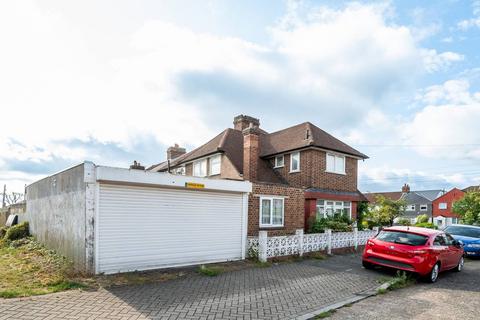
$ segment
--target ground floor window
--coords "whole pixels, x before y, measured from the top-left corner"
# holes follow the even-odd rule
[[[322,218],[338,216],[345,215],[351,219],[351,206],[352,208],[351,202],[340,201],[326,200],[317,200],[316,211],[316,218],[318,219]]]
[[[284,199],[277,197],[260,197],[260,227],[283,227],[284,223]]]

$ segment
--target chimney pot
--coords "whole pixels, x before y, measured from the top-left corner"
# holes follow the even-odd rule
[[[236,130],[242,131],[245,129],[251,127],[257,127],[257,129],[260,125],[259,119],[246,115],[239,115],[235,117],[233,122],[235,131]]]
[[[408,193],[410,192],[410,188],[409,184],[405,183],[402,188],[402,192],[404,193]]]
[[[175,159],[176,158],[186,153],[186,149],[181,147],[180,147],[178,143],[175,143],[174,146],[169,147],[167,150],[167,160]]]

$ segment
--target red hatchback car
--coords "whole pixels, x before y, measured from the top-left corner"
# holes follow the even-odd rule
[[[423,228],[398,226],[400,227],[391,227],[383,229],[377,236],[368,240],[362,257],[363,265],[367,269],[377,265],[384,266],[416,273],[432,282],[436,281],[440,272],[447,270],[454,269],[457,271],[462,271],[464,264],[464,252],[462,243],[456,240],[448,234],[442,231]]]

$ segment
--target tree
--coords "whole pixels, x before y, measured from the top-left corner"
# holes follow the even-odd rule
[[[368,207],[368,202],[364,201],[362,201],[358,203],[357,212],[357,227],[359,231],[363,230],[363,223],[364,217],[368,215],[369,205]]]
[[[404,200],[392,200],[383,196],[379,195],[376,199],[375,203],[371,206],[370,211],[368,217],[369,220],[376,225],[383,225],[381,226],[389,225],[393,225],[394,219],[403,215],[405,210],[405,206],[406,204]]]
[[[480,192],[470,192],[466,193],[464,197],[453,204],[453,212],[460,215],[462,222],[466,224],[473,225],[480,225]]]

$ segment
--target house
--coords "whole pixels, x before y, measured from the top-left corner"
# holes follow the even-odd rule
[[[218,179],[247,180],[253,183],[253,190],[248,199],[248,235],[255,235],[261,230],[267,230],[271,235],[292,234],[298,229],[307,228],[312,219],[340,214],[344,214],[352,219],[356,218],[358,201],[367,201],[357,188],[357,164],[359,160],[364,160],[368,157],[309,122],[305,122],[279,131],[269,133],[260,128],[260,120],[243,114],[233,120],[233,128],[227,128],[212,139],[199,147],[187,153],[185,149],[175,145],[167,149],[167,160],[150,167],[149,170],[157,172],[169,172],[180,175],[203,177]]]
[[[402,217],[409,219],[411,223],[416,223],[417,217],[420,215],[426,214],[430,218],[432,218],[432,205],[433,201],[445,192],[442,190],[427,190],[411,191],[409,184],[404,184],[400,192],[388,192],[366,193],[365,194],[370,203],[375,203],[378,196],[382,196],[395,201],[402,200],[406,202],[405,211]]]
[[[433,201],[433,223],[439,227],[443,227],[452,224],[458,224],[459,216],[452,211],[453,203],[463,198],[465,194],[465,192],[457,188],[453,188],[453,189],[444,194]]]
[[[480,185],[476,186],[470,186],[462,190],[462,191],[466,193],[471,192],[480,192]]]

